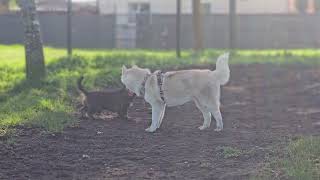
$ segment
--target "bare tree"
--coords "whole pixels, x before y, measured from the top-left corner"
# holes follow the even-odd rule
[[[99,16],[101,12],[100,11],[100,0],[96,0],[96,12]]]
[[[201,4],[200,0],[193,0],[192,2],[193,12],[193,28],[194,32],[195,48],[194,46],[196,52],[202,49],[203,47],[203,26],[201,14]]]
[[[296,0],[296,6],[299,12],[302,13],[306,13],[306,12],[308,5],[308,0]]]
[[[24,43],[25,45],[26,67],[26,75],[27,79],[32,81],[36,83],[40,81],[41,79],[45,77],[45,65],[44,60],[43,45],[40,33],[40,25],[38,17],[36,10],[35,1],[33,0],[18,0],[18,4],[21,8],[22,20],[24,24],[25,39]]]
[[[320,12],[320,1],[319,0],[315,0],[314,3],[315,7],[315,11],[316,13],[320,13],[319,10]]]
[[[176,55],[179,59],[181,56],[181,44],[180,40],[181,34],[181,0],[176,0],[176,9],[177,7],[176,12]]]

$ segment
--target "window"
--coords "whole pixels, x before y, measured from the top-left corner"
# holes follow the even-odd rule
[[[150,13],[150,4],[148,3],[129,3],[129,13],[132,14],[146,14]]]
[[[209,3],[201,3],[202,13],[205,14],[210,14],[211,12],[211,4]]]
[[[317,10],[316,3],[319,1],[317,0],[288,0],[289,4],[289,12],[296,12],[312,14]]]
[[[289,13],[293,13],[297,12],[295,1],[296,0],[288,0],[288,7]]]

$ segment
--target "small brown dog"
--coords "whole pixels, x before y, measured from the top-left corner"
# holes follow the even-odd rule
[[[80,77],[77,82],[78,88],[82,95],[83,95],[82,102],[83,108],[82,106],[81,111],[83,116],[84,110],[88,116],[93,119],[94,119],[93,115],[96,113],[100,113],[103,110],[107,110],[118,113],[119,117],[123,119],[127,119],[127,112],[128,108],[133,100],[135,96],[135,94],[130,93],[125,87],[121,89],[106,91],[93,91],[89,92],[84,89],[82,85],[82,80],[83,82],[84,77]]]

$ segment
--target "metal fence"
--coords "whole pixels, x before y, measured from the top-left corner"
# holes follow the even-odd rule
[[[72,35],[73,47],[78,48],[132,48],[155,49],[174,49],[176,45],[176,20],[175,15],[162,15],[158,14],[142,15],[108,15],[86,14],[74,14],[72,17]],[[296,14],[298,15],[239,15],[235,18],[237,23],[236,30],[236,47],[243,49],[264,49],[283,48],[287,49],[294,48],[320,48],[320,15]],[[46,45],[61,47],[66,47],[67,18],[67,14],[63,12],[43,12],[39,14],[43,40]],[[204,15],[203,19],[204,29],[204,42],[206,48],[227,48],[229,40],[229,20],[228,15]],[[14,13],[12,14],[0,15],[0,44],[12,44],[23,43],[23,28],[19,14]],[[181,48],[188,49],[193,47],[193,41],[192,15],[182,15],[181,20]]]

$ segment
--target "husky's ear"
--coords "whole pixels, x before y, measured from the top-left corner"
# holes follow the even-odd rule
[[[122,68],[122,74],[124,74],[127,69],[125,65],[123,65]]]

